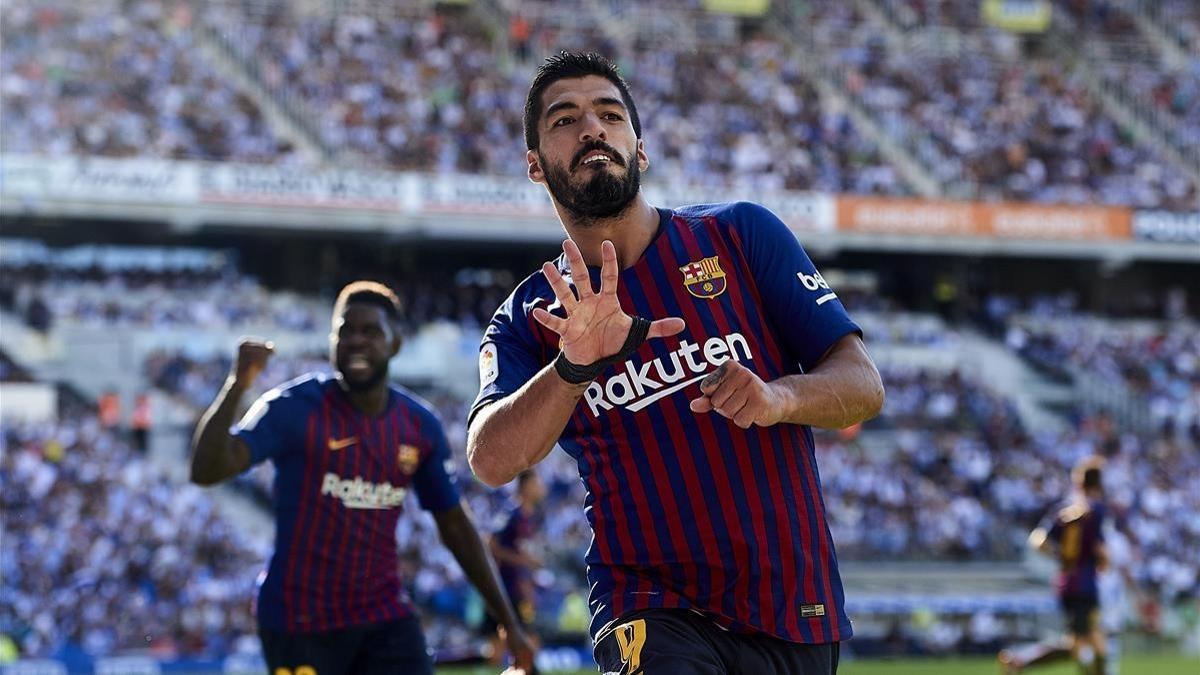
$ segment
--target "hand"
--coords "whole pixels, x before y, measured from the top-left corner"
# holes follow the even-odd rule
[[[247,337],[239,341],[237,354],[232,374],[237,385],[244,387],[249,387],[265,367],[274,350],[273,342]]]
[[[700,382],[702,396],[691,401],[689,408],[696,413],[715,412],[731,420],[741,429],[748,429],[752,424],[765,427],[777,424],[783,417],[783,401],[775,387],[759,378],[755,373],[733,360],[727,360]]]
[[[532,640],[519,628],[513,629],[504,631],[506,643],[514,661],[513,666],[503,673],[510,675],[532,675],[535,671],[536,648]]]
[[[566,313],[566,318],[560,318],[541,308],[534,309],[533,316],[538,322],[561,337],[561,350],[565,358],[573,364],[590,365],[619,352],[629,334],[633,319],[621,309],[617,295],[619,272],[615,248],[611,241],[602,242],[601,288],[598,294],[594,291],[582,254],[574,241],[568,239],[563,244],[575,290],[571,289],[554,265],[548,262],[543,264],[542,270]],[[681,318],[665,318],[651,322],[647,338],[663,337],[677,334],[685,328]]]

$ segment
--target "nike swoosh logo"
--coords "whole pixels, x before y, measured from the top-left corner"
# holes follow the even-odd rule
[[[357,443],[358,441],[357,437],[352,436],[342,439],[328,439],[328,450],[335,451],[348,447]]]

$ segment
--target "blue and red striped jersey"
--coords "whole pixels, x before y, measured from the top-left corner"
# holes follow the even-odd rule
[[[587,388],[558,442],[576,461],[586,492],[584,511],[595,536],[587,554],[593,637],[626,612],[647,608],[689,608],[703,612],[728,629],[764,633],[800,643],[825,643],[851,637],[834,547],[827,523],[809,427],[787,424],[743,430],[716,413],[691,413],[688,401],[699,396],[699,381],[726,359],[734,358],[766,381],[812,369],[839,338],[859,330],[789,229],[766,208],[747,202],[662,210],[658,233],[641,258],[619,275],[619,299],[626,312],[651,318],[683,317],[687,328],[677,336],[646,341],[626,362],[612,365]],[[481,391],[471,412],[514,392],[556,357],[559,337],[536,322],[531,313],[536,306],[563,315],[550,286],[539,271],[522,282],[496,313],[485,332],[480,351]],[[556,263],[569,283],[565,255]],[[592,268],[592,281],[599,288],[599,268]]]
[[[268,392],[255,402],[232,432],[250,448],[252,465],[270,459],[275,463],[274,506],[276,521],[275,550],[259,590],[257,611],[260,628],[292,632],[319,632],[399,618],[413,614],[399,577],[396,529],[405,495],[412,488],[424,510],[444,511],[460,504],[453,478],[452,456],[440,422],[427,404],[403,388],[391,386],[386,412],[374,418],[355,409],[336,378],[326,375],[307,375]]]
[[[1048,539],[1056,544],[1060,568],[1055,585],[1061,598],[1089,598],[1094,599],[1098,597],[1098,567],[1100,563],[1100,548],[1104,541],[1104,521],[1106,513],[1105,505],[1101,501],[1080,499],[1061,507],[1045,527]]]

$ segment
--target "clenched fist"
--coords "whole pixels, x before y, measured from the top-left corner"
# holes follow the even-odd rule
[[[690,408],[695,413],[715,412],[731,420],[740,428],[747,429],[752,425],[769,426],[779,423],[783,415],[782,402],[776,389],[769,383],[765,382],[752,371],[732,360],[727,360],[701,381],[702,396],[691,401]]]
[[[232,375],[236,385],[246,388],[250,386],[265,367],[274,350],[274,342],[249,337],[245,337],[239,341],[237,353]]]

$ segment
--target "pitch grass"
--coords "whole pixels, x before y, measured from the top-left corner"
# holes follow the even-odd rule
[[[972,659],[917,659],[844,661],[839,669],[839,675],[998,675],[999,669],[994,659],[976,658]],[[1121,675],[1200,675],[1200,658],[1169,655],[1128,655],[1121,661]],[[1059,664],[1051,667],[1032,669],[1028,672],[1039,675],[1078,675],[1078,670],[1070,664]],[[496,675],[496,669],[478,668],[437,669],[438,675]],[[566,675],[598,675],[595,669],[573,671]]]

